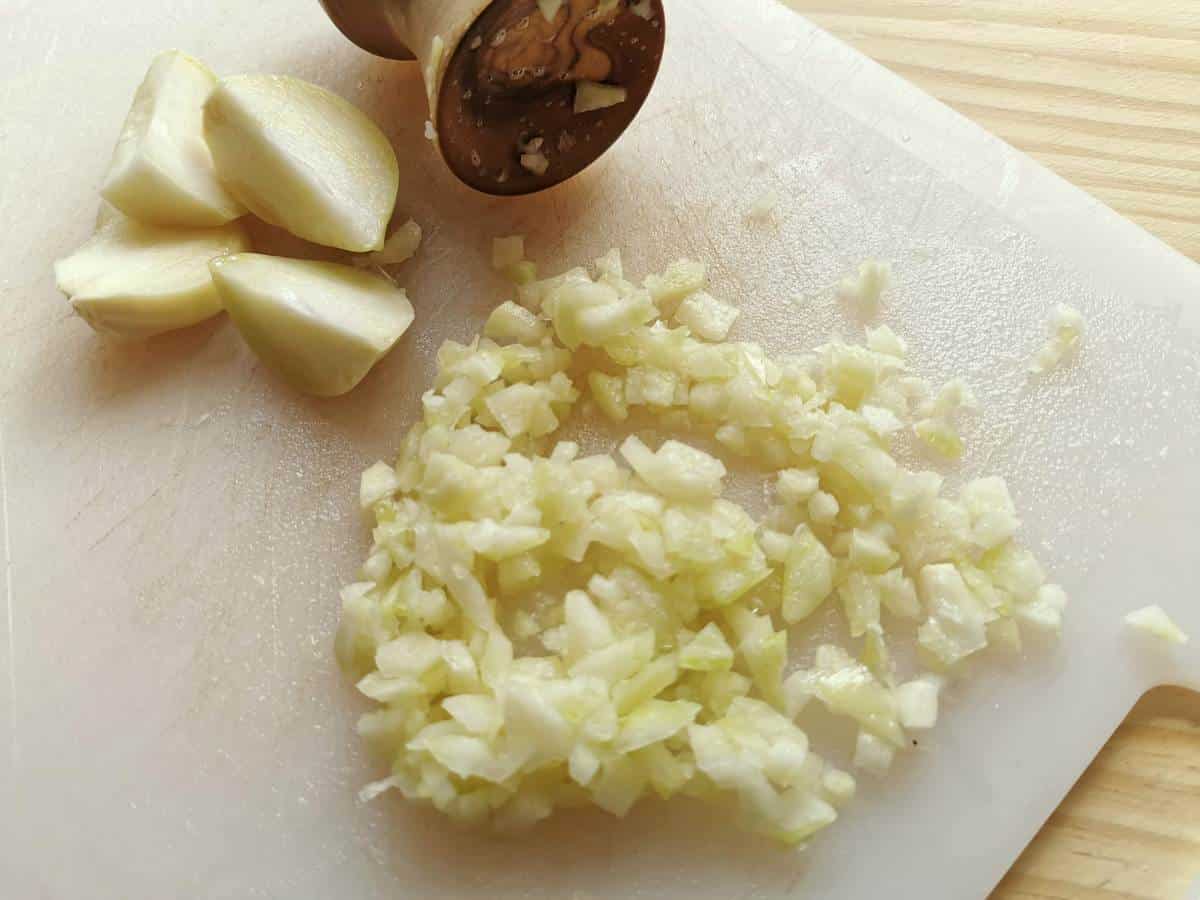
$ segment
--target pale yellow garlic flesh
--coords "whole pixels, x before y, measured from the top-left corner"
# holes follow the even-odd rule
[[[576,115],[612,107],[625,102],[627,98],[627,91],[624,87],[589,81],[580,81],[576,86],[576,90],[573,109]]]
[[[299,391],[322,397],[341,396],[354,388],[393,347],[411,324],[415,315],[405,292],[384,278],[353,267],[333,263],[287,259],[252,253],[242,253],[214,260],[211,267],[213,279],[231,319],[256,354],[272,369]]]
[[[217,228],[163,228],[142,224],[119,214],[109,215],[105,224],[74,254],[54,264],[57,287],[68,296],[75,311],[97,331],[121,337],[144,338],[195,324],[221,313],[222,305],[209,273],[210,260],[248,248],[248,237],[237,222]]]
[[[1190,641],[1190,636],[1175,623],[1160,605],[1151,605],[1133,611],[1125,616],[1124,621],[1128,627],[1168,644],[1185,645]]]
[[[250,74],[222,79],[204,107],[204,132],[219,178],[232,194],[258,217],[309,241],[354,252],[378,251],[383,247],[386,228],[397,198],[399,173],[397,159],[388,139],[366,115],[344,99],[316,85],[288,76]]]
[[[203,132],[203,108],[218,80],[200,61],[177,51],[168,51],[156,57],[134,98],[101,189],[103,198],[124,214],[150,225],[192,227],[216,227],[240,217],[247,211],[218,180]]]
[[[924,421],[947,424],[971,399],[961,382],[936,390],[909,371],[904,342],[884,326],[870,332],[867,347],[832,342],[810,352],[774,358],[756,344],[728,339],[737,308],[706,293],[705,266],[684,259],[638,286],[626,279],[619,254],[609,253],[594,267],[516,286],[516,299],[497,306],[480,338],[441,346],[436,378],[396,459],[372,466],[362,477],[361,502],[375,529],[360,581],[345,589],[337,646],[340,664],[379,707],[362,718],[358,731],[389,765],[391,776],[363,790],[369,799],[391,788],[460,820],[517,829],[585,801],[622,816],[644,795],[736,798],[753,828],[786,843],[802,844],[833,822],[854,793],[854,778],[817,751],[794,718],[813,700],[858,728],[855,761],[862,770],[881,775],[911,743],[909,733],[935,727],[942,685],[992,644],[1010,648],[1024,629],[1057,632],[1067,598],[1016,539],[1018,517],[1001,478],[980,479],[949,496],[938,474],[906,470],[892,453],[892,442]],[[839,609],[853,638],[846,646],[822,645],[806,667],[789,659],[790,627],[832,605]],[[610,452],[589,453],[560,433],[565,426],[600,415],[629,430],[653,429],[656,439],[630,434]],[[759,519],[724,495],[732,469],[747,463],[773,483],[774,503]],[[904,619],[916,624],[918,666],[909,671],[894,661]],[[521,248],[501,244],[497,256],[506,264]]]
[[[385,242],[381,250],[355,258],[355,265],[387,267],[397,266],[406,262],[417,254],[423,238],[423,230],[415,220],[409,219],[398,228]]]

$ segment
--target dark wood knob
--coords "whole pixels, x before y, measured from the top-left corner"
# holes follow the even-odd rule
[[[609,148],[634,119],[649,94],[662,60],[666,24],[661,0],[564,0],[560,3],[540,4],[535,0],[496,0],[480,15],[457,44],[445,71],[438,98],[436,127],[443,156],[454,173],[467,184],[488,194],[513,195],[535,192],[564,181],[587,167]],[[582,89],[585,99],[597,93],[611,104],[588,110],[577,109],[577,94]],[[597,83],[617,90],[595,89]],[[554,11],[548,19],[542,6]]]

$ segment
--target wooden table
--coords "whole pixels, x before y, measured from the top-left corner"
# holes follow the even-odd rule
[[[1200,259],[1200,0],[783,0],[808,17],[1112,206],[1191,258]],[[1001,900],[1183,898],[1200,875],[1200,724],[1200,697],[1169,689],[1149,696],[1122,726],[994,894]]]

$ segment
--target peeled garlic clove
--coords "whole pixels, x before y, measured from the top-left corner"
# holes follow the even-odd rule
[[[248,252],[213,260],[211,272],[230,318],[259,357],[301,392],[331,398],[352,390],[379,360],[388,353],[414,320],[414,312],[405,292],[384,278],[347,266],[333,263],[286,259]]]
[[[220,179],[241,202],[260,218],[309,241],[355,252],[375,251],[383,247],[386,225],[392,214],[398,190],[398,164],[392,147],[378,127],[362,112],[335,94],[296,78],[270,75],[241,75],[222,80],[205,105],[204,128]]]
[[[210,153],[203,137],[203,106],[217,83],[216,77],[200,62],[178,51],[169,51],[156,57],[134,98],[101,190],[102,196],[120,211],[142,222],[165,226],[208,227],[220,226],[245,214],[246,210],[217,180]]]
[[[69,297],[76,312],[98,331],[128,337],[146,337],[195,324],[219,313],[222,307],[207,266],[212,258],[244,250],[249,244],[244,230],[236,222],[212,229],[168,229],[147,225],[119,216],[98,230],[77,252],[55,263],[55,276],[59,289]]]

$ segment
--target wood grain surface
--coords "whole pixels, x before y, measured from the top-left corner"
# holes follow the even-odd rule
[[[1195,0],[784,0],[811,19],[1086,190],[1192,258],[1200,260],[1200,3]]]
[[[1193,259],[1200,260],[1200,0],[783,0],[809,18],[1094,195]],[[1200,896],[1200,696],[1165,689],[1148,696],[1121,727],[994,894],[995,900],[1111,900]]]

